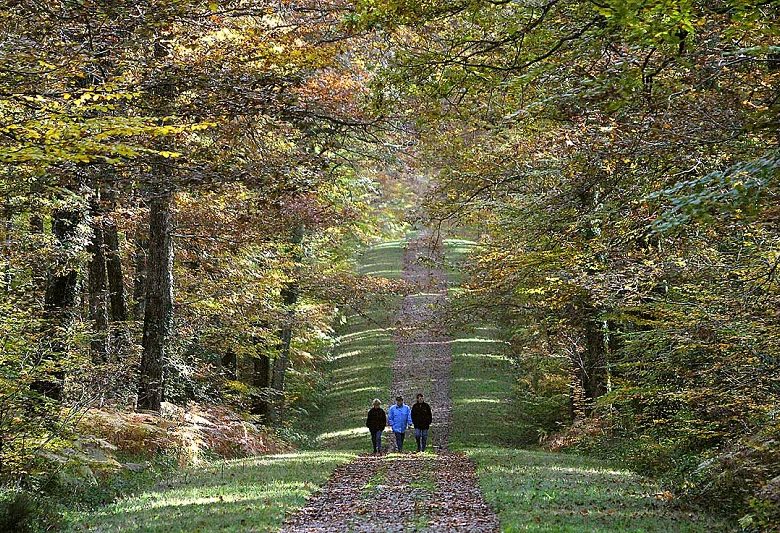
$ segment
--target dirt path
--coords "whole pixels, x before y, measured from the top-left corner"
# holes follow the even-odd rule
[[[446,305],[446,278],[442,268],[443,262],[442,246],[438,236],[424,230],[416,239],[409,242],[404,254],[403,279],[416,285],[417,293],[405,296],[396,323],[394,340],[397,348],[397,353],[393,368],[393,383],[392,398],[400,394],[410,406],[418,392],[423,393],[434,414],[434,422],[430,431],[430,443],[434,449],[447,449],[451,419],[450,379],[452,360],[452,339],[447,335],[443,325]],[[407,431],[406,441],[415,447],[413,431]]]
[[[281,530],[286,533],[315,532],[386,532],[437,531],[485,533],[498,531],[498,518],[486,503],[478,487],[473,463],[463,455],[447,451],[451,420],[450,377],[452,357],[451,340],[446,334],[442,319],[446,306],[446,283],[442,265],[442,246],[438,236],[425,231],[408,243],[404,256],[404,279],[417,285],[417,293],[404,298],[397,318],[394,338],[397,346],[397,355],[393,367],[393,387],[391,398],[401,393],[410,404],[418,391],[425,394],[434,414],[434,423],[430,431],[430,444],[437,454],[393,454],[385,456],[363,456],[335,471],[326,485],[296,514],[290,518]],[[406,437],[405,452],[416,448],[412,431]],[[386,448],[393,443],[392,434],[386,432],[383,439]]]

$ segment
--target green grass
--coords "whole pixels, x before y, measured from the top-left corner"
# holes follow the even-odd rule
[[[451,431],[451,441],[453,449],[461,449],[474,446],[493,445],[512,445],[515,441],[515,429],[511,420],[514,407],[511,402],[514,379],[511,361],[504,354],[505,348],[503,343],[496,339],[496,331],[490,328],[478,328],[472,332],[465,334],[458,334],[453,342],[453,360],[451,390],[453,405],[453,425]]]
[[[353,459],[354,454],[330,452],[303,452],[230,461],[207,468],[195,469],[181,473],[173,479],[154,488],[126,498],[90,513],[71,513],[65,531],[79,531],[83,530],[164,532],[195,531],[266,531],[278,528],[288,513],[302,506],[309,495],[325,482],[334,468]]]
[[[504,532],[526,531],[534,532],[692,532],[728,531],[726,525],[711,518],[686,511],[678,510],[670,503],[663,500],[663,494],[654,483],[625,470],[611,468],[605,463],[578,456],[494,447],[469,449],[468,453],[477,462],[481,488],[486,498],[499,515]]]
[[[378,276],[393,279],[397,279],[401,277],[403,266],[403,249],[406,242],[400,241],[389,241],[373,246],[365,251],[361,258],[357,269],[359,274]]]
[[[312,426],[316,447],[335,450],[359,450],[370,451],[370,438],[364,423],[366,414],[374,398],[379,398],[386,404],[392,378],[391,366],[395,356],[395,347],[392,341],[392,331],[387,329],[386,312],[381,309],[350,317],[347,328],[338,339],[329,371],[330,379],[326,402],[315,416]]]
[[[314,445],[318,448],[348,451],[370,451],[371,443],[368,431],[365,427],[365,416],[374,398],[379,398],[385,408],[388,404],[392,381],[392,365],[396,354],[392,327],[401,297],[393,297],[376,302],[367,309],[349,316],[337,339],[331,362],[328,366],[329,380],[327,400],[320,410],[314,414],[309,430],[315,435]],[[403,241],[393,241],[374,246],[366,251],[361,260],[360,272],[390,278],[399,278],[401,273],[404,245]]]

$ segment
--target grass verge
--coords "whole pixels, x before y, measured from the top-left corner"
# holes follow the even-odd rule
[[[314,445],[321,449],[352,451],[371,451],[370,437],[364,423],[366,414],[374,398],[379,398],[387,408],[392,380],[392,365],[396,354],[392,326],[400,301],[400,297],[392,297],[377,302],[367,309],[346,317],[346,322],[341,330],[328,368],[329,382],[326,403],[314,415],[308,430],[316,436]],[[391,241],[372,247],[366,251],[361,261],[360,273],[397,279],[401,275],[404,241]]]
[[[289,512],[302,506],[308,496],[326,481],[334,468],[355,458],[353,454],[332,452],[301,452],[229,461],[206,468],[188,470],[151,489],[88,513],[72,513],[66,516],[67,522],[66,531],[136,531],[169,533],[183,531],[266,531],[278,529]]]
[[[653,482],[625,470],[613,469],[603,462],[578,456],[496,447],[467,449],[468,454],[477,462],[480,484],[486,498],[499,515],[504,532],[668,532],[700,532],[729,531],[726,525],[706,515],[678,509],[669,500],[671,495],[660,490]]]

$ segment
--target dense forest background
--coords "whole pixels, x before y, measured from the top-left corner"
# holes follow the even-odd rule
[[[423,223],[478,240],[465,261],[466,281],[455,297],[452,323],[498,323],[513,358],[517,390],[506,410],[524,444],[605,456],[662,479],[688,502],[713,505],[758,531],[780,522],[780,197],[780,10],[776,2],[747,0],[368,1],[7,1],[0,3],[0,207],[3,211],[0,304],[0,475],[4,510],[39,505],[41,498],[101,478],[109,435],[134,444],[122,452],[171,454],[182,465],[213,456],[231,457],[306,445],[305,420],[321,403],[327,382],[323,368],[340,321],[368,301],[404,293],[404,283],[355,273],[354,259],[364,245]],[[210,434],[165,436],[166,416],[208,419]]]

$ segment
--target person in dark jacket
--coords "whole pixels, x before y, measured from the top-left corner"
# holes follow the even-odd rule
[[[387,422],[386,412],[381,407],[381,403],[379,399],[375,399],[373,402],[373,406],[368,412],[366,423],[366,427],[370,430],[373,450],[374,453],[381,453],[381,437]]]
[[[416,443],[418,452],[425,452],[427,445],[428,433],[432,420],[432,412],[429,404],[425,402],[422,393],[418,393],[416,397],[416,401],[411,410],[411,416],[414,427]]]

